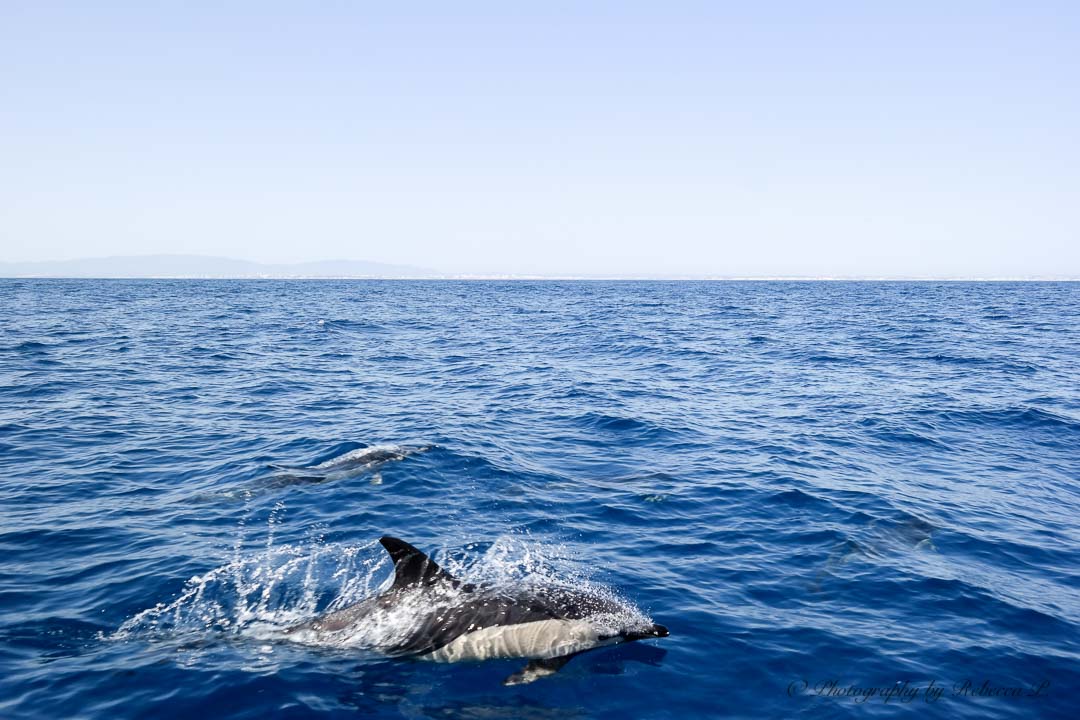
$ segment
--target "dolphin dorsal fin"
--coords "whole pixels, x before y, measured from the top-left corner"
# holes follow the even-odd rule
[[[448,582],[457,587],[459,582],[439,567],[437,563],[422,552],[408,543],[390,536],[383,536],[379,541],[389,554],[395,565],[395,575],[392,588],[399,589],[415,585],[431,585],[441,581]]]

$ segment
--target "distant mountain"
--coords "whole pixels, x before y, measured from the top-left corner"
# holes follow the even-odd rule
[[[431,278],[441,275],[431,270],[412,266],[349,260],[333,260],[288,264],[266,264],[219,257],[192,255],[148,255],[144,256],[118,256],[59,261],[8,263],[0,262],[0,277],[131,278]]]

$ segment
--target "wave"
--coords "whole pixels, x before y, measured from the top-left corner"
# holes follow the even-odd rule
[[[57,348],[58,344],[54,343],[45,343],[38,341],[33,341],[27,340],[12,346],[0,348],[0,352],[24,353],[30,355],[45,355],[49,350]]]
[[[1034,365],[1001,358],[942,354],[934,354],[930,355],[918,356],[913,359],[925,360],[945,365],[950,365],[974,367],[982,367],[1003,370],[1008,372],[1030,374],[1035,373],[1040,369]]]
[[[932,411],[931,414],[946,423],[958,425],[972,425],[982,427],[995,427],[1041,429],[1075,432],[1080,432],[1080,419],[1075,418],[1040,408],[1028,406],[1010,406],[1001,408],[972,410],[954,410]]]
[[[573,424],[579,428],[615,436],[626,435],[638,436],[654,442],[678,435],[675,430],[645,419],[594,412],[588,412],[572,418]]]
[[[349,334],[358,334],[379,333],[388,330],[385,326],[376,322],[368,320],[338,319],[321,319],[315,323],[320,329],[333,332],[339,332]]]

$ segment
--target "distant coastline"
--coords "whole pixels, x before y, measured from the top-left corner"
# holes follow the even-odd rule
[[[0,262],[0,277],[11,278],[158,279],[279,279],[388,278],[417,279],[437,277],[438,273],[428,269],[405,265],[353,260],[333,260],[284,264],[261,263],[215,256],[168,254],[156,254],[141,256],[110,256],[58,261],[21,262]]]
[[[351,260],[330,260],[296,263],[262,263],[223,257],[196,255],[161,254],[140,256],[115,256],[56,261],[0,262],[0,279],[130,279],[319,280],[364,279],[509,281],[671,281],[898,282],[1074,282],[1080,280],[1077,276],[1017,276],[1013,277],[941,276],[837,276],[629,274],[597,275],[593,274],[448,273],[410,265]]]

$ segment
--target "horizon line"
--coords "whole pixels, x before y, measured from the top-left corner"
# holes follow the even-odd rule
[[[595,282],[988,282],[1080,282],[1080,276],[853,276],[785,276],[781,275],[743,276],[621,275],[615,276],[593,275],[492,274],[440,274],[409,276],[405,275],[161,275],[0,275],[0,280],[140,280],[261,281],[402,281],[406,282],[427,281],[465,281],[480,282],[503,281],[526,282],[554,281]]]
[[[61,260],[44,260],[0,261],[0,279],[233,280],[415,280],[472,281],[549,281],[774,282],[1080,282],[1080,275],[1064,274],[994,275],[906,274],[888,275],[869,273],[808,275],[800,274],[644,273],[504,272],[447,272],[406,263],[336,258],[330,259],[270,262],[215,255],[176,253],[153,253],[138,255],[112,255],[90,256]],[[199,261],[202,266],[169,268],[167,260]],[[80,271],[79,264],[91,265]]]

